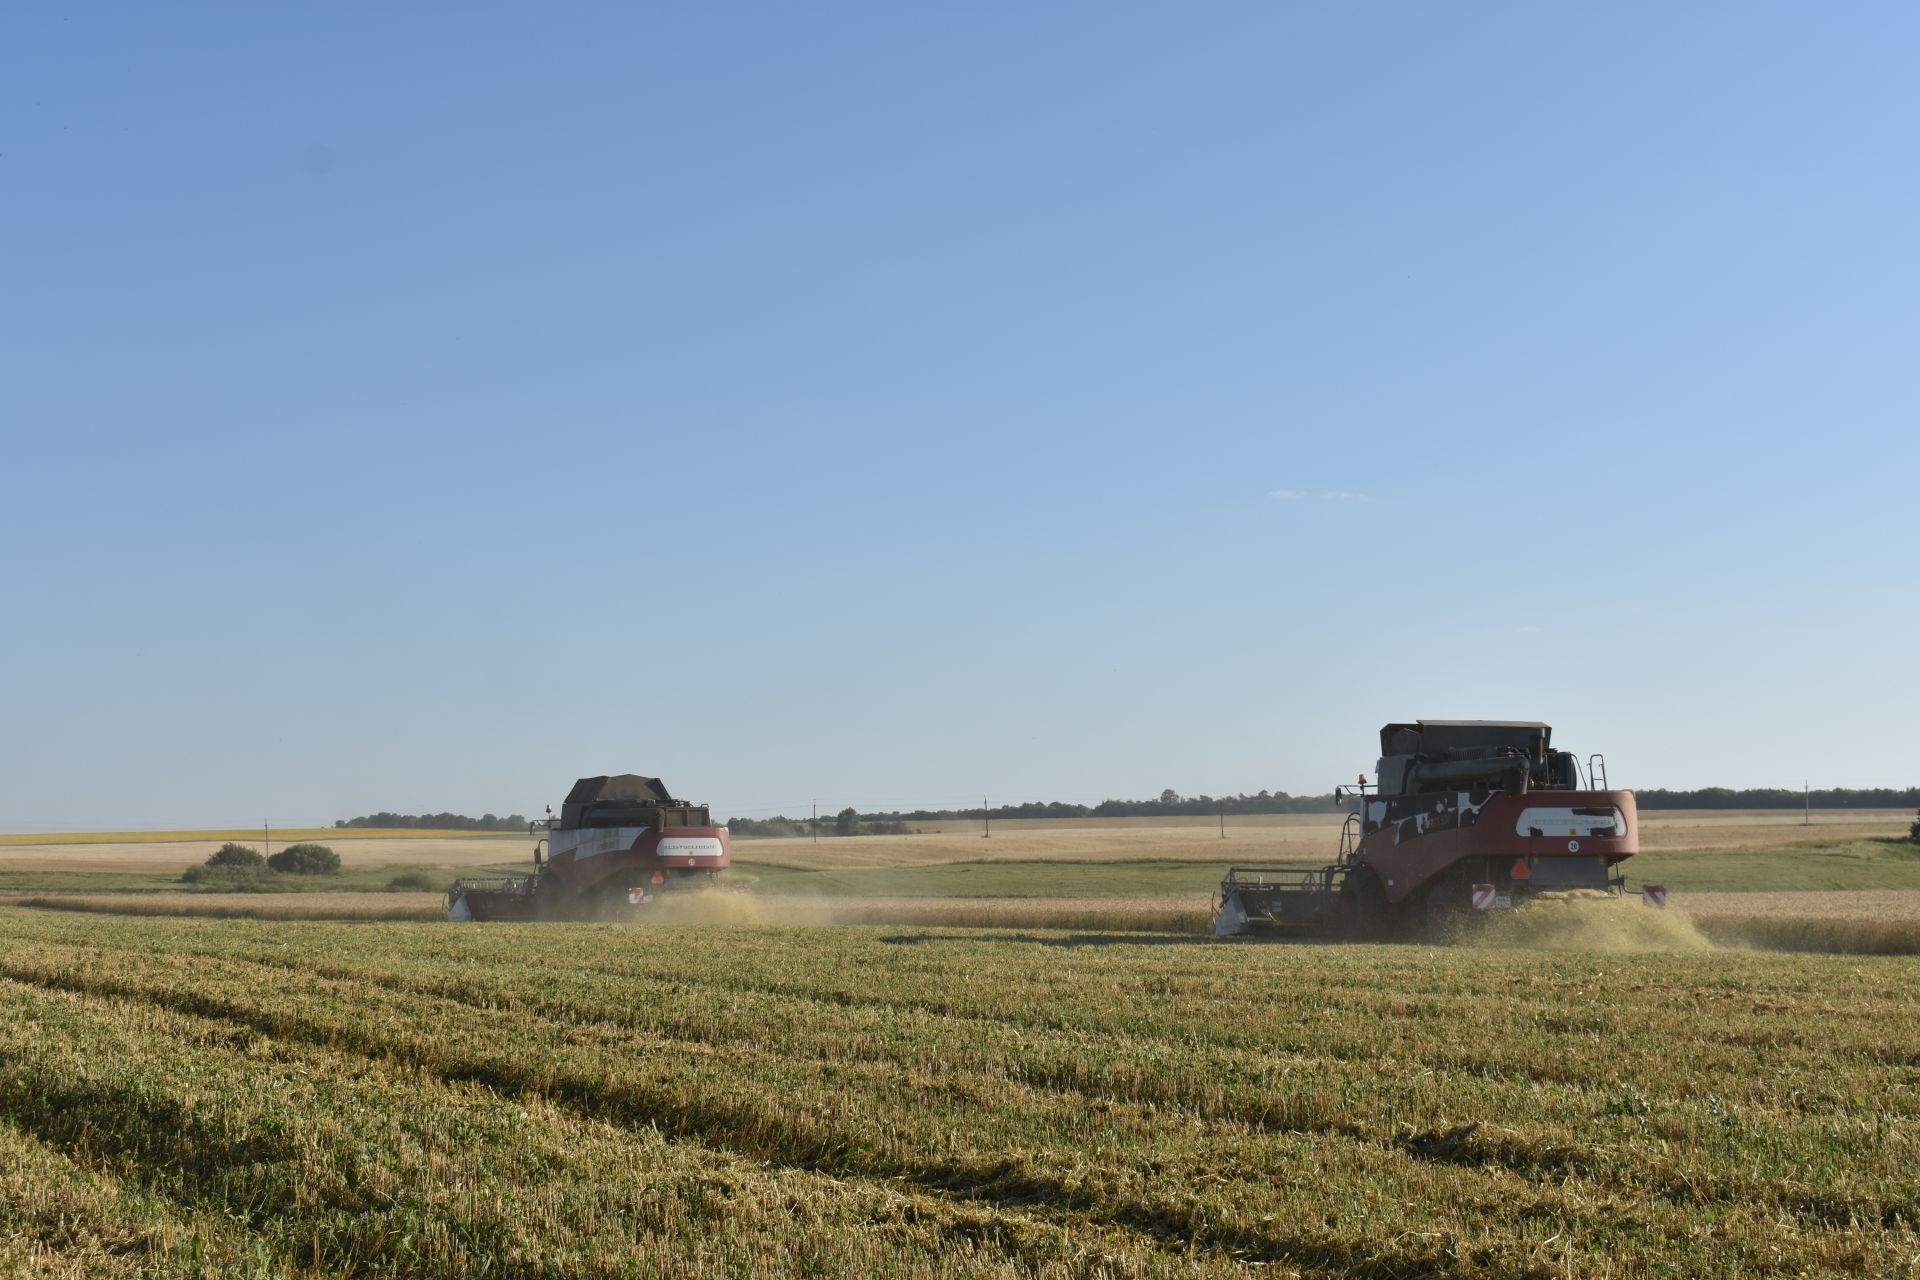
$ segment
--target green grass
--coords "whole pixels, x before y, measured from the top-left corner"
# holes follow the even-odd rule
[[[1613,955],[1355,946],[1261,947],[1163,939],[1129,944],[1039,931],[274,924],[67,917],[0,909],[0,1264],[85,1258],[74,1274],[498,1276],[729,1275],[1335,1275],[1444,1277],[1910,1275],[1920,1238],[1920,960],[1720,953]]]
[[[1318,866],[1322,861],[1244,855],[1215,862],[1140,859],[980,860],[928,865],[846,870],[810,870],[754,861],[750,854],[736,862],[735,877],[751,880],[758,891],[769,893],[815,893],[826,896],[983,896],[1004,897],[1165,896],[1190,892],[1206,896],[1231,866]],[[1697,850],[1642,853],[1627,861],[1624,868],[1631,883],[1664,883],[1676,891],[1920,889],[1920,845],[1901,840],[1870,839],[1832,843],[1810,842],[1747,850]]]
[[[0,893],[27,894],[69,893],[216,892],[304,893],[308,892],[385,891],[394,877],[414,871],[430,877],[438,887],[445,887],[458,877],[524,873],[530,865],[522,860],[488,866],[449,868],[424,864],[405,863],[377,866],[347,866],[336,874],[303,876],[277,875],[253,887],[218,883],[202,885],[184,884],[177,874],[114,871],[92,872],[66,870],[42,871],[0,869]]]
[[[1205,898],[1231,866],[1321,866],[1321,862],[1244,855],[1217,863],[1165,860],[980,860],[942,864],[850,870],[809,870],[753,861],[750,855],[737,863],[736,876],[751,879],[757,891],[776,894],[809,893],[840,897],[932,896],[1049,897],[1194,895]],[[1643,853],[1628,860],[1624,868],[1631,883],[1663,883],[1675,891],[1920,889],[1920,846],[1904,840],[1869,839],[1829,843],[1813,842],[1747,850],[1698,850]]]
[[[893,897],[1193,897],[1204,904],[1229,866],[1320,865],[1317,860],[1274,859],[1247,852],[1215,863],[1154,859],[983,859],[940,864],[819,871],[757,860],[750,845],[738,849],[730,880],[766,895],[815,895],[834,898]],[[1631,884],[1664,883],[1674,891],[1920,889],[1920,845],[1892,838],[1779,845],[1760,849],[1667,851],[1638,854],[1624,865]],[[32,894],[177,891],[185,888],[175,875],[165,873],[0,869],[0,891]],[[337,876],[282,877],[266,888],[274,891],[383,890],[395,876],[418,869],[446,884],[461,875],[525,873],[531,862],[510,857],[494,865],[454,870],[412,863],[344,868]]]
[[[1810,842],[1753,850],[1710,850],[1642,853],[1625,864],[1632,882],[1664,883],[1676,891],[1837,890],[1920,889],[1920,845],[1904,840],[1878,838],[1834,843]]]
[[[991,860],[851,870],[811,870],[745,860],[737,861],[729,878],[749,882],[756,892],[768,894],[814,894],[831,897],[1029,897],[1162,896],[1186,893],[1207,897],[1233,863],[1212,864],[1167,860],[1120,860],[1108,861],[1031,859],[1018,861]]]

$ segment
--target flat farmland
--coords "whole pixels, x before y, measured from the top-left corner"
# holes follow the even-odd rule
[[[782,900],[780,918],[872,919],[861,901],[1085,899],[1138,901],[1142,917],[1164,921],[1175,903],[1203,911],[1225,868],[1234,865],[1318,865],[1337,849],[1339,826],[1334,814],[1230,820],[1223,840],[1217,824],[1180,819],[997,822],[990,840],[976,830],[926,830],[912,835],[736,841],[730,883],[758,897]],[[1685,907],[1693,894],[1920,892],[1920,848],[1902,840],[1910,814],[1872,811],[1819,814],[1809,828],[1793,813],[1656,811],[1643,816],[1643,852],[1626,865],[1632,883],[1665,883]],[[153,894],[142,909],[192,905],[199,894],[182,894],[178,876],[218,847],[217,831],[179,840],[151,832],[139,839],[11,838],[0,846],[0,894],[86,896],[97,908],[100,895]],[[369,835],[357,831],[342,838],[326,837],[344,859],[341,876],[281,883],[275,888],[367,893],[386,889],[400,872],[421,872],[429,884],[466,872],[527,867],[532,842],[522,834],[416,833]],[[301,907],[254,905],[246,914],[294,916],[321,912],[318,902]],[[400,913],[402,903],[388,900],[368,914]]]
[[[912,823],[916,833],[904,836],[789,838],[735,842],[736,858],[826,870],[994,859],[1177,860],[1215,863],[1266,859],[1288,864],[1330,861],[1337,851],[1343,816],[1336,814],[1229,816],[1223,828],[1215,818],[1160,818],[996,820],[989,838],[978,821]],[[1741,852],[1800,842],[1836,843],[1903,836],[1914,815],[1904,811],[1859,810],[1817,813],[1809,827],[1798,812],[1673,810],[1641,813],[1643,850]]]
[[[22,839],[0,845],[0,871],[38,871],[173,874],[200,863],[229,837],[256,849],[281,849],[296,839],[275,836],[270,846],[264,845],[257,830],[252,835],[167,839],[31,842]],[[398,865],[472,866],[523,858],[533,845],[527,836],[462,833],[424,836],[339,838],[325,834],[306,837],[335,849],[346,867],[382,867]]]
[[[1228,819],[1223,839],[1217,820],[1191,818],[996,820],[991,838],[984,838],[979,823],[921,823],[912,835],[739,840],[734,843],[736,861],[812,870],[850,870],[963,862],[1028,860],[1248,862],[1312,863],[1330,859],[1338,849],[1340,815],[1253,815]],[[1812,826],[1803,826],[1800,814],[1776,811],[1655,811],[1641,815],[1644,850],[1740,852],[1805,842],[1831,844],[1904,835],[1912,816],[1902,811],[1849,811],[1817,814]],[[201,861],[226,839],[262,847],[259,830],[0,836],[0,871],[175,873]],[[385,832],[349,828],[275,831],[274,848],[300,838],[334,846],[348,867],[421,866],[461,868],[527,860],[533,840],[519,833]]]
[[[360,925],[87,918],[0,908],[0,1268],[11,1274],[87,1276],[1291,1276],[1912,1276],[1920,1235],[1920,960],[1698,952],[1619,955],[1389,946],[1261,947],[1159,938],[1130,942],[1045,931],[856,928]]]

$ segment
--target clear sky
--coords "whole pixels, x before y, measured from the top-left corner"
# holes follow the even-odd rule
[[[642,771],[729,814],[1157,794],[1325,789],[1372,765],[1380,723],[1414,717],[1549,719],[1563,745],[1608,753],[1616,786],[1920,784],[1916,535],[1920,530],[1920,11],[1909,5],[186,5],[9,6],[0,25],[0,827],[24,830],[326,821],[376,809],[536,812],[583,773]]]

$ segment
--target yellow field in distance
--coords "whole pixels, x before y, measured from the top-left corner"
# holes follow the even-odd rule
[[[910,822],[911,835],[736,840],[734,860],[822,870],[924,865],[986,859],[1104,861],[1139,859],[1305,863],[1330,861],[1336,856],[1343,814],[1228,816],[1223,830],[1217,819],[1188,817],[1103,819],[995,819],[988,839],[979,821]],[[1779,846],[1801,841],[1840,841],[1904,835],[1913,815],[1904,811],[1857,810],[1816,813],[1809,827],[1798,812],[1771,810],[1662,810],[1641,813],[1642,850],[1739,850]]]
[[[0,834],[0,848],[15,846],[102,844],[190,843],[238,841],[243,843],[263,839],[262,827],[249,828],[166,831],[32,833]],[[467,838],[492,840],[525,838],[522,832],[479,832],[463,830],[396,828],[285,828],[271,827],[271,839],[275,845],[304,841],[324,842],[375,839],[381,840]]]

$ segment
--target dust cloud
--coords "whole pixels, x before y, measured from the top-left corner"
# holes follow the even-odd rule
[[[1563,951],[1636,952],[1689,952],[1710,950],[1714,946],[1683,911],[1648,908],[1637,898],[1594,893],[1541,896],[1514,910],[1490,913],[1465,941],[1472,946]]]

